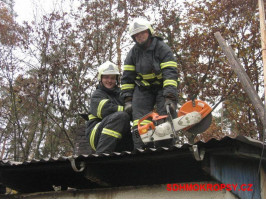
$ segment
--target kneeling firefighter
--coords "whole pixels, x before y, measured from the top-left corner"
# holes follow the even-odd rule
[[[98,77],[99,83],[91,97],[90,108],[89,120],[86,127],[86,136],[89,141],[91,148],[95,150],[97,154],[98,153],[110,153],[116,151],[132,150],[133,144],[130,129],[130,117],[128,113],[124,112],[124,105],[123,101],[120,97],[120,89],[118,86],[119,74],[118,67],[114,64],[109,61],[107,61],[98,68]]]

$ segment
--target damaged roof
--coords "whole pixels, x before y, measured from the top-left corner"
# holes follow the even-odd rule
[[[235,138],[225,137],[220,140],[212,139],[207,142],[199,142],[194,145],[185,144],[179,148],[175,146],[171,147],[148,148],[144,150],[137,150],[130,152],[126,152],[107,154],[95,154],[53,158],[21,162],[5,161],[0,161],[0,183],[11,188],[23,193],[49,191],[53,190],[55,186],[61,186],[62,189],[73,188],[79,189],[124,186],[160,184],[188,182],[210,181],[214,180],[210,172],[210,156],[229,156],[234,158],[243,159],[262,160],[265,166],[265,150],[263,147],[263,143],[243,136],[238,136]]]

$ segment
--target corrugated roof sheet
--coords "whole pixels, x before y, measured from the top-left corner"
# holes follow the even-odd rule
[[[51,158],[21,162],[5,161],[0,161],[0,181],[6,185],[19,191],[26,192],[48,191],[53,189],[52,185],[65,187],[82,188],[90,188],[132,185],[155,184],[159,184],[179,182],[202,181],[209,181],[213,179],[203,168],[202,163],[196,160],[197,156],[200,158],[201,153],[212,154],[220,154],[245,157],[253,159],[257,159],[261,154],[263,143],[243,136],[239,136],[235,138],[225,137],[220,140],[212,139],[206,142],[198,142],[195,145],[197,151],[193,150],[192,145],[186,144],[179,147],[178,146],[141,149],[130,152],[126,151],[120,153],[116,152],[109,154],[74,155],[69,157],[65,157]],[[81,172],[76,172],[71,165],[71,161],[78,170],[82,169]],[[83,171],[82,166],[86,166]]]
[[[77,159],[78,158],[87,158],[108,157],[123,156],[130,155],[134,155],[150,153],[156,152],[169,151],[177,151],[181,149],[187,149],[193,145],[187,144],[185,144],[180,147],[177,146],[167,147],[150,148],[144,149],[138,149],[131,152],[129,151],[118,152],[114,152],[110,154],[105,153],[101,154],[79,155],[75,155],[67,157],[63,156],[51,158],[46,158],[38,160],[37,159],[33,159],[29,161],[20,162],[5,160],[0,160],[0,166],[4,166],[23,165],[27,165],[37,163],[57,162],[69,160],[71,158]],[[214,138],[206,142],[200,141],[196,143],[195,144],[195,145],[202,146],[215,146],[218,144],[223,144],[234,140],[238,141],[251,145],[255,147],[263,148],[263,143],[260,141],[253,139],[249,137],[242,136],[232,137],[226,136],[219,140],[218,140]]]

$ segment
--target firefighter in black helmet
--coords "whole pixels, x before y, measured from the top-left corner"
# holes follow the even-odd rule
[[[177,63],[169,46],[163,42],[162,38],[154,36],[154,31],[147,20],[138,18],[131,23],[129,27],[129,34],[135,42],[135,44],[130,51],[127,56],[124,63],[123,74],[121,80],[121,84],[122,96],[125,101],[125,111],[130,113],[132,110],[133,126],[133,134],[134,148],[143,148],[144,146],[139,135],[137,128],[138,120],[150,112],[156,107],[156,111],[161,115],[166,115],[166,106],[169,105],[170,107],[172,118],[177,116],[176,110],[177,108],[177,78],[178,80]],[[143,121],[144,124],[151,121]]]
[[[87,124],[86,131],[86,136],[89,141],[91,148],[95,150],[97,154],[98,153],[110,153],[116,151],[128,150],[132,150],[132,139],[130,129],[130,118],[128,113],[124,112],[123,100],[120,95],[120,89],[118,86],[118,81],[119,71],[117,66],[109,61],[107,61],[99,67],[98,72],[98,77],[99,83],[91,98],[89,120]]]

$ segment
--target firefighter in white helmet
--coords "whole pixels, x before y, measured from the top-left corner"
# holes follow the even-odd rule
[[[114,64],[109,61],[107,61],[98,68],[98,77],[99,83],[91,98],[90,107],[89,121],[87,123],[86,132],[86,136],[89,141],[91,148],[96,151],[97,154],[104,153],[110,153],[115,151],[132,150],[132,138],[130,130],[130,117],[128,113],[124,112],[124,106],[123,100],[120,96],[120,88],[118,87],[119,73],[118,67]]]
[[[177,64],[172,52],[169,46],[163,42],[163,39],[154,35],[154,31],[149,22],[144,19],[137,18],[129,25],[129,33],[135,42],[135,44],[127,55],[124,63],[123,74],[121,80],[122,97],[125,99],[125,109],[128,113],[132,111],[133,125],[133,132],[134,148],[143,148],[144,146],[139,136],[137,128],[138,120],[156,108],[158,113],[161,115],[167,114],[165,107],[169,105],[171,112],[173,118],[177,116],[176,110],[177,104],[177,81],[178,77]],[[144,123],[148,123],[148,121],[144,121]]]

